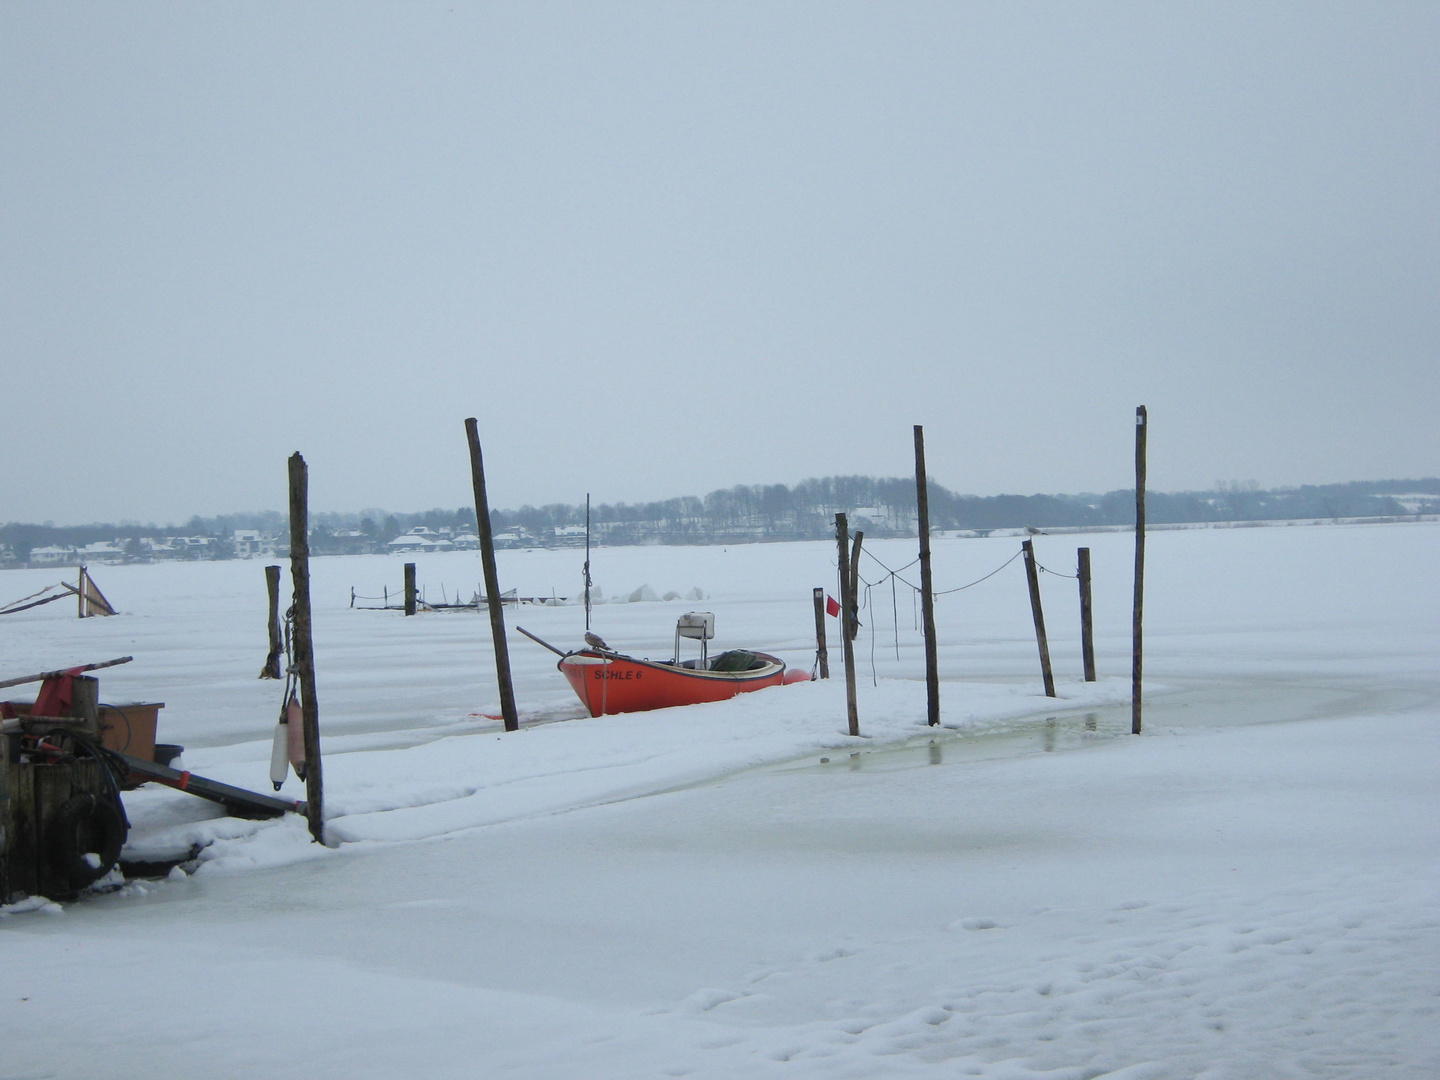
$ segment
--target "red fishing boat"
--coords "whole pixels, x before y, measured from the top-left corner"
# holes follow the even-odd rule
[[[677,624],[675,660],[653,661],[615,652],[594,634],[586,634],[587,648],[563,655],[557,666],[592,716],[644,711],[675,706],[725,700],[736,695],[805,678],[804,672],[793,672],[787,680],[785,662],[767,653],[736,649],[709,658],[707,643],[713,635],[714,614],[693,612],[682,616]],[[699,640],[702,654],[696,659],[679,660],[681,638]]]

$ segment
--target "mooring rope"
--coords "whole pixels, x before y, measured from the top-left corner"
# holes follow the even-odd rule
[[[975,586],[994,576],[1023,554],[1023,549],[1017,551],[1009,559],[994,570],[980,578],[965,585],[956,588],[934,592],[933,596],[947,595],[965,590]]]

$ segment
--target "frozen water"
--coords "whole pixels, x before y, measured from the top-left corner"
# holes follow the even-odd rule
[[[501,734],[486,617],[467,612],[420,615],[348,610],[349,593],[399,583],[399,558],[320,559],[312,567],[331,849],[311,845],[302,821],[240,822],[189,796],[146,788],[129,795],[134,858],[201,850],[189,873],[65,905],[13,904],[1,918],[3,1075],[249,1077],[281,1067],[333,1077],[944,1076],[1081,1078],[1430,1077],[1440,1074],[1437,843],[1440,839],[1440,589],[1433,524],[1154,533],[1148,545],[1146,736],[1128,735],[1130,537],[1037,537],[1041,562],[1069,573],[1077,542],[1094,548],[1099,684],[1080,682],[1074,582],[1042,578],[1061,699],[1043,698],[1020,564],[938,603],[944,728],[926,729],[922,651],[907,591],[867,558],[868,601],[857,651],[862,739],[845,735],[843,681],[779,687],[722,704],[588,720],[546,651],[514,634],[510,645],[524,730]],[[0,622],[6,665],[17,673],[134,652],[136,663],[102,673],[105,700],[165,700],[160,730],[197,772],[263,791],[280,688],[255,678],[264,657],[264,583],[258,562],[96,568],[123,617],[82,621],[45,607]],[[702,587],[717,618],[717,647],[754,646],[808,669],[813,660],[812,586],[835,587],[831,544],[597,550],[593,573],[617,597],[644,581],[660,594]],[[617,649],[667,657],[684,601],[599,607],[593,625]],[[563,595],[580,570],[573,552],[502,552],[501,584],[525,595]],[[937,590],[974,580],[1011,556],[1014,539],[937,541]],[[578,645],[584,615],[568,606],[507,609],[506,618],[565,648]],[[476,558],[458,553],[421,559],[421,582],[479,580]],[[0,574],[16,596],[47,583],[54,571]],[[909,563],[914,542],[873,545],[886,566]],[[49,1037],[58,1015],[86,1017]]]

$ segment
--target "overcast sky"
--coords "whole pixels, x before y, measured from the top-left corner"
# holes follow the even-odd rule
[[[965,494],[1103,491],[1132,485],[1134,406],[1150,407],[1150,486],[1174,491],[1242,478],[1267,486],[1440,475],[1440,5],[1430,3],[652,4],[5,4],[0,7],[0,211],[1,521],[157,520],[286,506],[286,455],[306,454],[314,510],[418,510],[471,503],[464,417],[479,416],[492,504],[638,501],[831,474],[907,475],[913,469],[911,424],[925,424],[932,478]]]

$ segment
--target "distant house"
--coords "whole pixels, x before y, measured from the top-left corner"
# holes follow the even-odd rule
[[[386,545],[387,550],[394,553],[400,553],[423,552],[436,550],[435,541],[426,536],[417,534],[413,531],[395,538]]]
[[[76,548],[68,546],[47,546],[32,549],[30,553],[30,562],[39,565],[78,565],[80,560]]]
[[[236,529],[232,538],[234,552],[237,558],[269,557],[275,555],[275,538],[265,538],[258,530],[244,529]]]
[[[126,556],[124,548],[113,542],[100,541],[86,545],[77,551],[77,555],[81,562],[88,564],[116,564],[124,561]]]
[[[189,537],[175,537],[170,540],[171,547],[176,556],[181,558],[200,559],[208,557],[214,553],[215,547],[215,538],[207,536],[193,536]]]
[[[458,550],[476,550],[479,546],[479,538],[475,534],[463,533],[454,537],[452,541],[454,548]],[[514,534],[502,534],[494,538],[496,546],[516,546],[512,544],[501,545],[502,536],[508,535],[515,540]]]

